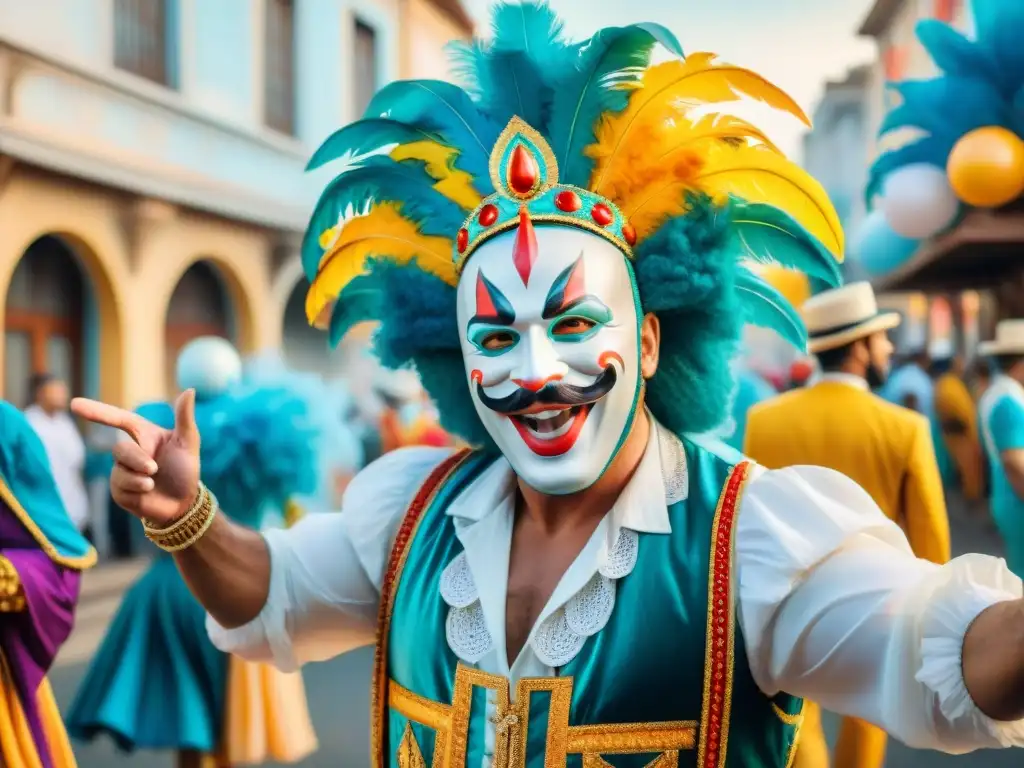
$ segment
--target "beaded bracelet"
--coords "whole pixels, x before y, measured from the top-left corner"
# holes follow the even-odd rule
[[[176,552],[184,550],[192,546],[204,536],[211,526],[217,511],[216,499],[204,485],[200,483],[196,498],[189,510],[180,518],[167,527],[158,527],[147,521],[142,521],[146,538],[163,550],[169,552]]]

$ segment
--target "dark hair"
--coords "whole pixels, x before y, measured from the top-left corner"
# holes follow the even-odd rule
[[[821,351],[815,354],[822,372],[834,372],[840,369],[847,361],[855,345],[860,339],[831,349]]]
[[[30,404],[35,402],[41,389],[56,378],[54,375],[47,372],[34,374],[29,381],[29,400]]]
[[[1020,354],[1004,354],[993,357],[996,369],[1003,373],[1007,373],[1018,363],[1024,360],[1024,355]]]

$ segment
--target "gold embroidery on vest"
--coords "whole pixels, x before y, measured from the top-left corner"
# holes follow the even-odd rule
[[[544,768],[565,768],[567,754],[583,755],[585,768],[604,766],[599,760],[602,754],[626,754],[663,753],[646,768],[678,768],[678,751],[693,749],[697,743],[697,721],[603,725],[569,726],[573,681],[572,677],[526,678],[517,681],[515,703],[511,701],[509,682],[507,678],[487,673],[460,663],[457,668],[451,706],[432,701],[409,691],[392,680],[388,687],[389,707],[414,722],[435,731],[433,768],[466,768],[469,726],[474,687],[482,687],[494,692],[495,713],[492,719],[495,729],[494,768],[525,768],[531,696],[536,693],[550,693],[546,726]]]
[[[407,723],[398,748],[397,759],[398,768],[426,768],[426,764],[412,728],[411,723]]]
[[[795,714],[790,714],[786,712],[773,701],[771,705],[775,714],[784,724],[794,726],[794,731],[787,758],[786,768],[793,768],[795,762],[802,726],[804,721],[803,708],[803,702],[801,702],[801,708],[799,712]]]
[[[646,765],[645,768],[678,768],[679,764],[679,755],[678,751],[671,751],[663,754]],[[583,755],[582,768],[614,768],[611,764],[606,761],[599,755]]]

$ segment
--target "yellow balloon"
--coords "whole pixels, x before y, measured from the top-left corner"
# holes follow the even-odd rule
[[[778,266],[772,265],[764,268],[761,274],[762,278],[783,295],[792,306],[798,308],[811,296],[811,289],[808,278],[804,273]]]
[[[992,126],[977,129],[966,134],[957,142],[950,154],[947,163],[947,173],[951,187],[961,200],[971,206],[982,208],[995,208],[1016,200],[1024,191],[1024,141],[1011,131],[1000,127]]]

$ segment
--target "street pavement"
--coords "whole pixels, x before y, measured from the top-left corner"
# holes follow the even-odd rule
[[[320,742],[320,750],[301,764],[305,768],[365,768],[369,765],[368,748],[368,695],[372,650],[365,648],[328,662],[306,666],[304,674],[313,720]],[[51,673],[51,681],[62,710],[68,707],[83,676],[86,662],[99,640],[123,588],[142,568],[142,563],[132,562],[97,569],[85,585],[76,630]],[[965,756],[952,757],[928,751],[915,751],[891,741],[886,768],[1007,768],[1024,766],[1024,750],[984,751]],[[140,753],[129,755],[119,754],[109,740],[104,739],[89,745],[74,745],[80,768],[173,768],[173,758],[166,754]],[[960,504],[951,502],[951,525],[953,532],[954,553],[977,552],[1000,554],[1001,549],[998,538],[986,519],[970,516]],[[826,715],[826,729],[834,735],[836,718]]]

